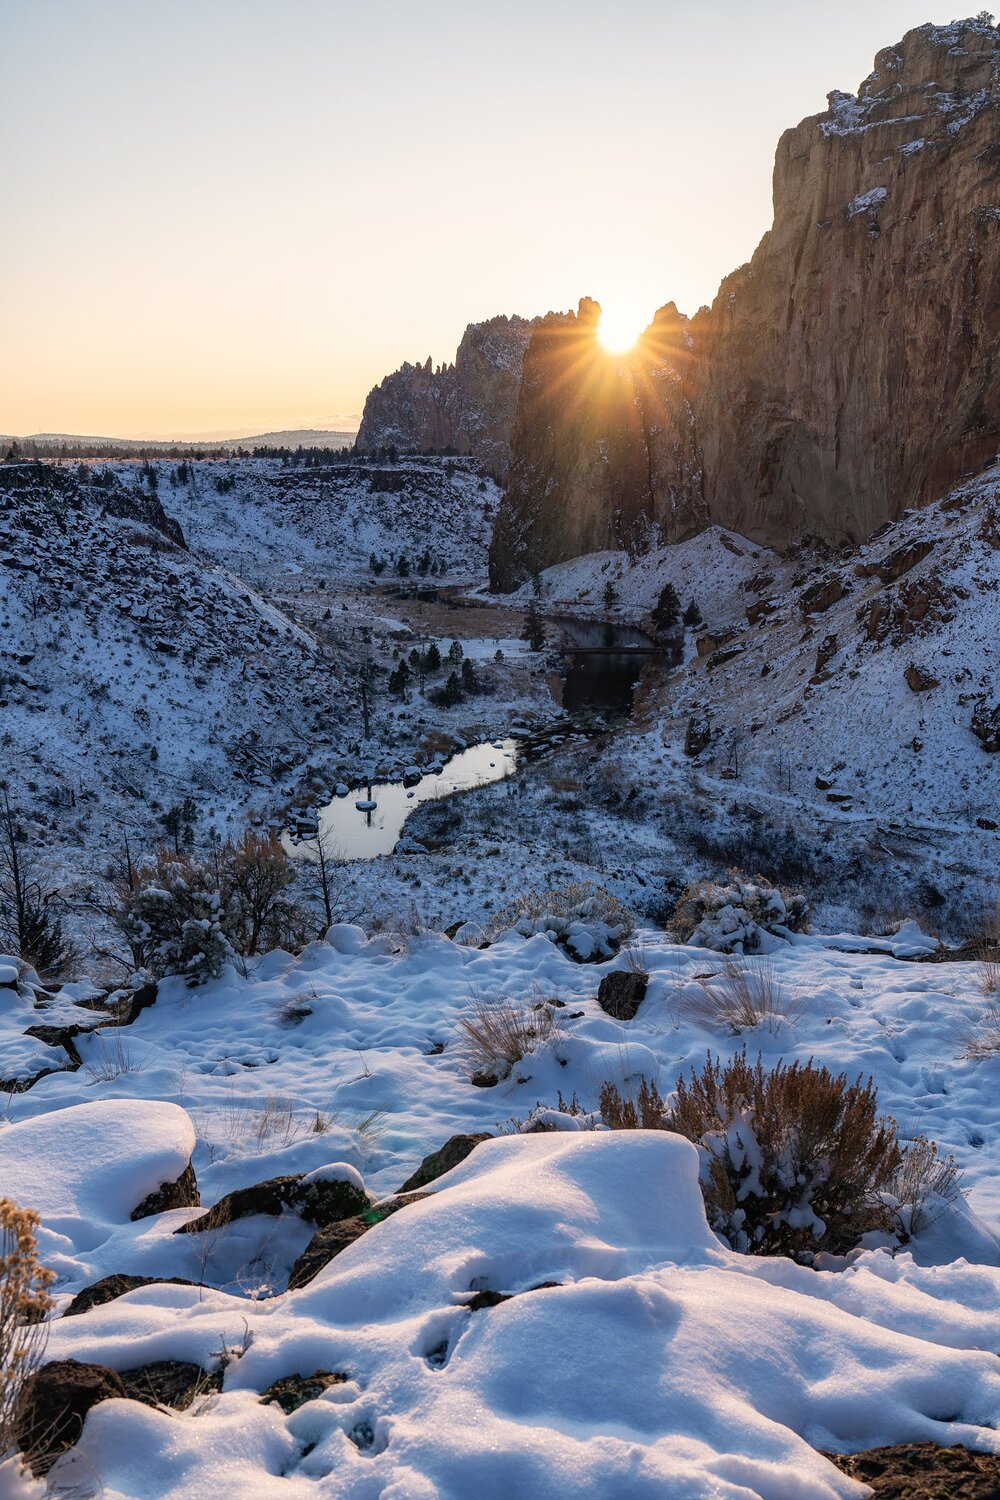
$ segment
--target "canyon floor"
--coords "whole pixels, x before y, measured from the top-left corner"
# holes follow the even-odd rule
[[[48,1493],[142,1500],[210,1494],[400,1500],[574,1496],[735,1500],[866,1496],[865,1470],[834,1457],[924,1443],[998,1456],[1000,1270],[995,965],[983,957],[995,911],[1000,757],[989,750],[997,668],[997,469],[853,550],[801,547],[782,556],[723,529],[638,558],[606,552],[548,569],[515,596],[489,596],[485,569],[497,489],[462,460],[426,459],[316,471],[263,460],[194,464],[185,483],[159,464],[158,505],[182,527],[183,547],[127,463],[105,480],[2,470],[3,769],[31,861],[46,872],[82,955],[62,984],[0,959],[0,1190],[40,1213],[39,1254],[56,1275],[46,1358],[103,1368],[84,1422],[43,1481],[0,1467],[2,1500]],[[904,1144],[929,1137],[956,1173],[854,1250],[804,1263],[732,1250],[707,1222],[696,1147],[667,1129],[609,1130],[600,1112],[603,1085],[630,1099],[650,1079],[666,1101],[709,1051],[724,1063],[746,1052],[871,1079]],[[314,941],[237,963],[197,988],[132,972],[110,921],[105,866],[127,834],[138,857],[164,839],[163,813],[188,796],[196,848],[245,828],[291,830],[296,896],[310,912]],[[728,972],[724,955],[666,930],[685,886],[736,867],[805,894],[809,923],[765,932],[756,963],[774,1003],[753,1024],[704,1007],[705,986]],[[338,860],[334,925],[322,921],[309,842],[328,806],[354,807],[368,785],[446,774],[451,754],[473,745],[513,745],[514,773],[416,806],[395,853]],[[567,618],[649,636],[631,714],[564,706],[573,670],[556,623]],[[591,884],[625,904],[636,928],[623,944],[595,918],[523,926],[525,893]],[[493,1007],[521,1016],[520,1055],[486,1075],[465,1023]],[[654,640],[652,612],[666,582],[703,618]],[[649,977],[632,1016],[610,1014],[597,995],[608,975]],[[445,664],[390,690],[389,673],[434,642]],[[461,659],[472,665],[460,702],[434,701]],[[531,605],[549,622],[541,651],[521,638]]]

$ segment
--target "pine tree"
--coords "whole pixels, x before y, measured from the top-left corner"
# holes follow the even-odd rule
[[[463,660],[464,652],[461,643],[457,640],[453,640],[449,648],[448,655],[448,660],[456,666]]]
[[[652,612],[652,619],[657,631],[667,631],[675,625],[680,617],[680,601],[675,588],[671,583],[666,583],[661,590],[656,604]]]
[[[425,667],[428,673],[436,672],[441,669],[442,661],[440,650],[436,642],[431,642],[428,648],[424,659]]]
[[[533,652],[540,651],[545,643],[546,635],[544,623],[541,617],[536,601],[532,598],[529,602],[526,610],[521,634],[521,638],[526,641]]]
[[[699,608],[696,602],[692,600],[685,609],[683,617],[683,622],[686,627],[696,627],[702,623],[702,616]]]
[[[606,583],[603,592],[603,602],[605,610],[612,611],[616,606],[618,602],[618,595],[613,583],[610,579]]]

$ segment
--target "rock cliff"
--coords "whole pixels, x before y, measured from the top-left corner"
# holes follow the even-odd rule
[[[512,588],[533,569],[568,556],[606,548],[639,548],[653,527],[669,540],[679,540],[706,525],[693,416],[684,383],[691,350],[687,322],[672,305],[661,310],[635,350],[623,357],[609,355],[598,342],[599,305],[585,297],[576,314],[549,314],[540,322],[525,353],[507,491],[498,516],[491,553],[491,582],[499,590]]]
[[[394,447],[401,451],[453,450],[473,457],[486,470],[502,480],[506,476],[521,376],[522,357],[535,323],[519,317],[500,316],[467,327],[453,364],[433,368],[429,357],[425,364],[404,364],[373,389],[367,398],[356,444],[360,451]]]
[[[1000,440],[1000,33],[983,19],[917,28],[882,53],[856,96],[833,92],[827,110],[784,133],[774,170],[774,222],[749,263],[725,279],[712,306],[688,322],[669,304],[628,357],[613,359],[596,344],[596,304],[542,320],[525,352],[507,494],[498,520],[491,562],[493,587],[509,590],[531,570],[591,549],[634,542],[648,523],[674,541],[712,521],[777,545],[808,535],[832,542],[858,541],[914,504],[929,502],[994,458]]]

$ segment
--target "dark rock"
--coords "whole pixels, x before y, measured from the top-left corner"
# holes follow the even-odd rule
[[[917,693],[931,690],[939,685],[939,681],[928,672],[912,662],[907,667],[904,674],[907,684],[912,691]]]
[[[375,1225],[412,1203],[420,1201],[430,1195],[422,1192],[414,1192],[406,1195],[396,1195],[371,1207],[364,1214],[337,1221],[318,1230],[293,1265],[286,1290],[295,1290],[309,1283],[336,1256]]]
[[[164,1182],[135,1208],[130,1217],[134,1221],[156,1214],[179,1208],[194,1207],[200,1206],[200,1199],[196,1177],[190,1161],[178,1178],[171,1182]]]
[[[104,1366],[69,1359],[45,1363],[27,1382],[19,1399],[15,1417],[15,1437],[18,1447],[25,1455],[34,1475],[46,1474],[59,1456],[79,1440],[87,1412],[102,1400],[126,1397],[124,1383],[116,1372]]]
[[[186,1278],[174,1277],[150,1277],[117,1273],[109,1275],[86,1287],[74,1297],[63,1313],[63,1317],[79,1315],[89,1312],[93,1308],[110,1302],[131,1291],[143,1286],[159,1284],[184,1285],[197,1285]]]
[[[712,733],[711,720],[707,717],[698,717],[691,715],[688,720],[685,733],[684,754],[690,757],[695,757],[711,743]]]
[[[884,584],[895,581],[913,568],[933,550],[934,542],[930,540],[918,540],[896,549],[881,561],[858,565],[856,570],[859,576],[866,577],[877,576]]]
[[[120,1379],[129,1398],[151,1406],[167,1406],[179,1410],[186,1410],[198,1395],[222,1389],[223,1369],[208,1372],[193,1362],[164,1360],[120,1372]]]
[[[827,1455],[833,1463],[845,1473],[871,1487],[874,1500],[1000,1500],[1000,1455],[973,1452],[963,1447],[941,1447],[931,1442],[918,1442],[877,1448],[851,1455]]]
[[[219,1228],[240,1219],[260,1214],[279,1217],[286,1209],[321,1227],[352,1217],[370,1208],[371,1202],[366,1192],[345,1180],[321,1179],[305,1182],[302,1173],[268,1180],[227,1194],[204,1215],[179,1227],[174,1233],[198,1233]]]
[[[617,1020],[629,1021],[634,1018],[647,990],[649,975],[644,972],[634,972],[626,970],[609,972],[601,980],[597,994],[597,1001],[605,1012]]]
[[[407,1193],[423,1187],[447,1173],[467,1158],[477,1145],[491,1138],[489,1133],[473,1134],[455,1134],[441,1148],[425,1157],[417,1169],[400,1188],[400,1193]]]
[[[970,726],[973,734],[981,741],[984,750],[988,753],[997,753],[1000,749],[1000,704],[989,706],[980,703],[974,710]]]
[[[819,613],[824,612],[844,597],[844,586],[841,578],[834,574],[823,578],[806,589],[798,600],[802,614]]]
[[[292,1266],[287,1287],[289,1291],[298,1289],[312,1281],[319,1272],[344,1249],[367,1232],[371,1226],[358,1216],[337,1221],[317,1231]]]
[[[75,1044],[75,1038],[97,1028],[98,1023],[93,1027],[88,1027],[77,1024],[72,1024],[65,1026],[41,1024],[27,1027],[24,1033],[54,1047],[62,1047],[67,1054],[71,1065],[64,1071],[76,1071],[83,1063]]]
[[[261,1402],[267,1404],[277,1404],[286,1414],[290,1414],[306,1403],[319,1398],[330,1387],[347,1381],[348,1377],[342,1373],[317,1370],[307,1377],[296,1374],[277,1380],[262,1393]]]

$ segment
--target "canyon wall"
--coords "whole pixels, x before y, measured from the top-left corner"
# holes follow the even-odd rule
[[[699,388],[694,398],[704,466],[705,497],[712,520],[775,543],[809,532],[834,542],[860,540],[908,507],[939,497],[954,481],[992,461],[1000,441],[1000,33],[982,20],[914,29],[897,45],[883,50],[857,96],[831,93],[828,110],[785,132],[778,146],[774,174],[774,224],[749,263],[724,281],[709,314],[694,319]]]
[[[909,507],[928,502],[994,459],[1000,442],[1000,33],[986,18],[917,28],[880,54],[857,95],[831,93],[828,109],[783,134],[777,149],[773,181],[774,221],[749,263],[725,279],[712,306],[688,320],[667,304],[630,354],[612,357],[598,344],[598,306],[585,298],[577,313],[472,325],[454,367],[404,367],[369,396],[358,446],[452,447],[471,453],[507,482],[491,553],[491,584],[509,590],[538,568],[598,547],[640,546],[652,534],[673,542],[713,522],[779,546],[811,535],[835,544],[859,541]]]

